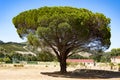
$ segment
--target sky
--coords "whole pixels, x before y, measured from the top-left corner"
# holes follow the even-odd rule
[[[35,9],[45,6],[69,6],[79,8],[85,8],[91,10],[93,12],[97,12],[102,13],[106,16],[110,18],[111,18],[111,25],[110,23],[111,29],[111,45],[109,49],[107,50],[110,50],[114,48],[120,48],[120,8],[119,3],[120,5],[120,0],[0,0],[0,40],[4,41],[5,42],[23,42],[27,40],[25,38],[24,40],[20,38],[19,37],[14,26],[12,22],[12,18],[16,16],[21,12],[31,9]]]

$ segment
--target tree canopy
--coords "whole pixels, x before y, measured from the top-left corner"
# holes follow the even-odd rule
[[[13,25],[14,23],[16,30],[17,28],[17,32],[21,38],[23,38],[30,34],[32,34],[31,37],[29,35],[29,41],[34,39],[30,39],[36,37],[32,43],[32,44],[34,43],[43,42],[43,41],[54,51],[57,56],[60,63],[61,68],[61,72],[66,72],[66,59],[71,55],[70,51],[71,52],[74,50],[80,50],[78,51],[85,50],[90,50],[103,51],[109,48],[110,44],[111,44],[110,39],[111,35],[110,30],[110,25],[109,27],[110,22],[110,18],[107,18],[104,14],[100,13],[93,13],[92,11],[82,8],[64,7],[42,7],[38,9],[34,9],[26,11],[23,12],[13,18]]]

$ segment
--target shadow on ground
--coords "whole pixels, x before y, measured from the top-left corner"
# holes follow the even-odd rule
[[[41,74],[50,76],[54,77],[58,77],[71,78],[77,78],[90,79],[96,79],[103,78],[101,79],[106,78],[120,78],[120,72],[108,71],[102,70],[98,70],[84,69],[78,69],[76,70],[71,72],[65,73],[67,74],[62,74],[59,72],[41,72]]]

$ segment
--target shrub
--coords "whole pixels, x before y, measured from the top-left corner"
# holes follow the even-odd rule
[[[67,66],[76,67],[79,63],[67,62]]]
[[[12,63],[12,61],[9,57],[5,57],[4,59],[3,57],[3,61],[6,63]]]
[[[14,67],[24,67],[24,65],[22,64],[14,64]]]

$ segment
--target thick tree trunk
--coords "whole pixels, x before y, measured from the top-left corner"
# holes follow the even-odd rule
[[[64,57],[62,58],[61,58],[59,62],[60,62],[60,72],[63,74],[67,72],[66,67],[66,58]]]

